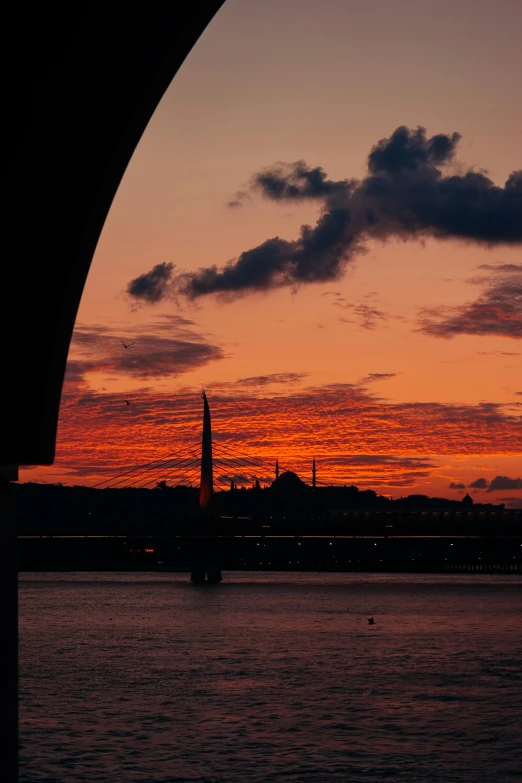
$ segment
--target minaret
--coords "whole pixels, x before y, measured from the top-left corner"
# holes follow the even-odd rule
[[[312,471],[312,484],[313,488],[316,488],[316,464],[315,457],[313,458]]]
[[[276,459],[275,472],[275,476],[276,480],[278,479],[279,475],[279,468],[278,459]]]
[[[209,513],[211,504],[213,491],[212,452],[211,420],[209,407],[205,392],[202,393],[204,405],[202,441],[201,464],[200,499],[200,509],[205,512]]]

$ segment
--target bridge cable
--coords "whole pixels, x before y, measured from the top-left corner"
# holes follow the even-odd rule
[[[192,460],[181,466],[174,466],[162,474],[167,476],[167,478],[159,479],[167,481],[169,476],[174,473],[187,472],[191,473],[195,469],[199,472],[200,461],[199,457]],[[157,481],[159,477],[157,476],[151,480],[146,481],[145,483],[140,486],[144,487]]]
[[[193,452],[193,447],[182,452],[183,456],[178,456],[172,459],[164,460],[158,464],[149,467],[136,473],[137,469],[128,473],[134,473],[134,476],[141,476],[152,471],[164,469],[167,466],[169,466],[176,462],[182,462],[191,457]],[[127,479],[123,478],[115,482],[109,488],[113,488],[120,484],[124,483]]]
[[[106,483],[111,482],[118,478],[132,474],[139,470],[143,470],[143,472],[154,469],[152,466],[160,467],[162,463],[169,462],[180,457],[177,455],[183,454],[190,449],[194,449],[195,444],[190,446],[166,457],[161,460],[156,459],[148,463],[136,467],[130,470],[112,477],[104,480],[92,486],[91,488],[97,488]]]

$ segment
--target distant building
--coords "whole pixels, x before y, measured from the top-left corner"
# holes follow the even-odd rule
[[[473,506],[474,502],[471,496],[467,493],[463,498],[461,502],[462,504],[463,505],[469,507]]]

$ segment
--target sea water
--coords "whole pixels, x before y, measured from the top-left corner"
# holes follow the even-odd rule
[[[262,573],[230,572],[219,585],[192,585],[187,573],[25,573],[20,575],[20,781],[193,783],[297,783],[403,781],[423,783],[496,783],[522,781],[522,580],[521,576]]]

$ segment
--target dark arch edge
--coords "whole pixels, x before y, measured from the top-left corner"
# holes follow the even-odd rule
[[[122,9],[100,6],[72,11],[58,7],[37,7],[29,12],[24,5],[11,9],[5,28],[13,46],[4,57],[4,105],[8,135],[5,176],[8,201],[2,277],[3,303],[0,311],[4,356],[0,401],[3,425],[0,440],[0,465],[49,465],[54,461],[59,405],[67,357],[77,311],[95,248],[114,197],[130,159],[154,111],[182,63],[224,0],[178,2],[174,3],[127,5]]]

